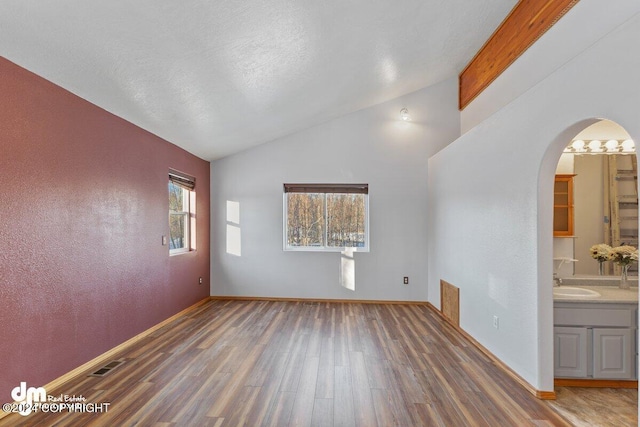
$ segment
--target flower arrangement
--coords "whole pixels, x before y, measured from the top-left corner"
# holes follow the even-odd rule
[[[592,258],[597,260],[600,262],[606,261],[610,259],[610,254],[612,250],[612,247],[606,244],[603,243],[594,245],[590,249],[590,253]]]
[[[608,259],[612,261],[621,266],[626,266],[638,261],[638,249],[632,246],[624,245],[617,247],[611,248],[610,253],[609,251]]]

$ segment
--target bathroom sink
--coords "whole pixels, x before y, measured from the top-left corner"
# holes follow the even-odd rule
[[[598,297],[602,294],[596,291],[582,288],[561,286],[553,288],[553,292],[554,296],[563,297],[572,297],[593,298]]]

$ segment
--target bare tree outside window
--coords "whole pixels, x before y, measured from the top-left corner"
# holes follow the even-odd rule
[[[337,188],[327,185],[303,184],[297,185],[291,184],[288,189],[285,183],[286,224],[285,239],[285,249],[328,250],[338,250],[346,248],[361,248],[368,251],[368,238],[367,233],[368,223],[367,208],[368,186],[360,185],[353,190],[358,192],[349,192],[350,188],[345,184]]]
[[[169,191],[169,247],[170,251],[183,250],[188,250],[189,246],[188,238],[189,208],[189,190],[179,186],[170,181],[168,185]]]
[[[326,194],[327,199],[326,203],[327,209],[327,246],[332,247],[365,247],[365,194]]]
[[[318,247],[324,245],[325,224],[326,222],[324,209],[325,199],[325,194],[309,193],[290,193],[288,201],[288,229],[287,244],[290,246],[314,246]]]

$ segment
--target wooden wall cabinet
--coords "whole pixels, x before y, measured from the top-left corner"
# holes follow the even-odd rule
[[[554,237],[568,237],[574,235],[574,217],[573,194],[573,177],[576,175],[565,174],[555,175],[554,190],[554,217],[553,221],[554,233]]]

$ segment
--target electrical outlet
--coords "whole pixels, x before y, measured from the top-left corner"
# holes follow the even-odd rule
[[[199,277],[199,284],[203,284],[203,278],[201,277]]]
[[[165,246],[167,245],[167,238],[164,234],[162,237],[162,245]]]
[[[493,327],[497,329],[499,328],[499,317],[494,315],[493,318]]]
[[[409,280],[408,276],[404,276],[403,281],[404,284],[407,285],[409,284]]]

